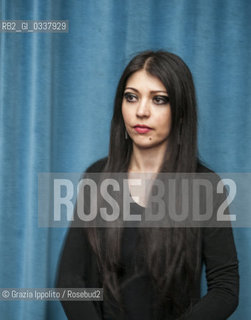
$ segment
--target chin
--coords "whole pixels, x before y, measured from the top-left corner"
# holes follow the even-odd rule
[[[156,147],[157,145],[153,143],[134,143],[137,148],[140,149],[150,149]]]
[[[148,139],[144,141],[137,141],[137,139],[136,138],[133,142],[134,145],[139,149],[145,150],[149,149],[156,149],[156,152],[158,148],[162,148],[164,146],[162,145],[167,145],[167,140],[155,140],[154,142],[153,138],[150,142],[149,139]]]

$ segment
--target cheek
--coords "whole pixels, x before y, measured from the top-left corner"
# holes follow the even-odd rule
[[[160,115],[159,114],[158,121],[159,125],[162,130],[163,131],[167,132],[168,131],[169,133],[171,126],[171,112],[172,111],[168,110],[166,112]]]
[[[130,115],[129,110],[124,107],[122,103],[122,115],[125,123],[128,123],[126,122],[130,121],[131,116]]]

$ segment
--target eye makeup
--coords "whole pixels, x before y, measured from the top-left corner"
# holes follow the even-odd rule
[[[166,95],[155,95],[152,97],[152,101],[157,105],[163,105],[168,104],[170,100],[168,96]],[[125,98],[127,102],[134,102],[138,101],[138,96],[135,94],[131,92],[125,92],[124,94],[124,98]]]

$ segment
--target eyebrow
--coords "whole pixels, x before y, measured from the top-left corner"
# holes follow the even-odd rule
[[[168,94],[167,91],[159,90],[154,90],[149,92],[151,93],[151,94],[160,92]],[[138,93],[140,92],[136,89],[132,87],[126,87],[125,90],[130,89]]]

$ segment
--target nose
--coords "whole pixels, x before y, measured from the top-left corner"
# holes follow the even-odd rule
[[[145,99],[143,99],[139,101],[136,112],[137,117],[141,117],[139,118],[145,117],[149,117],[150,115],[150,108],[147,100]]]

